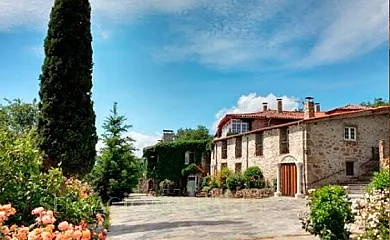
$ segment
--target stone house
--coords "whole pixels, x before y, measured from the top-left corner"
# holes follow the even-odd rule
[[[387,139],[389,107],[372,108],[350,105],[333,109],[328,111],[321,111],[319,103],[313,103],[313,98],[308,97],[305,101],[303,112],[283,110],[282,99],[277,99],[277,110],[268,109],[267,103],[263,103],[263,111],[255,113],[239,114],[228,114],[220,121],[214,141],[214,147],[211,159],[211,173],[216,175],[224,166],[238,173],[252,166],[258,166],[262,169],[265,179],[271,184],[276,178],[277,184],[277,191],[274,196],[292,196],[299,197],[304,195],[308,189],[330,184],[338,184],[358,181],[360,177],[370,175],[379,168],[379,143],[381,139]]]

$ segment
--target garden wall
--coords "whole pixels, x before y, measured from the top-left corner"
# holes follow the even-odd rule
[[[259,189],[253,188],[255,189],[244,189],[237,191],[233,191],[227,190],[223,191],[223,190],[219,188],[215,188],[210,191],[211,197],[215,197],[234,198],[256,198],[258,199],[273,196],[274,192],[274,190],[270,188]]]

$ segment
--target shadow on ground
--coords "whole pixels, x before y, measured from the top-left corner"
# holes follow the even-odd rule
[[[111,226],[109,236],[116,236],[124,234],[142,232],[152,231],[157,230],[177,228],[181,227],[204,226],[204,225],[211,226],[222,225],[235,224],[239,224],[243,222],[237,221],[177,221],[175,222],[165,222],[151,223],[132,225],[119,225]]]

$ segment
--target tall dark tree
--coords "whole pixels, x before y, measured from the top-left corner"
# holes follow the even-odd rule
[[[89,0],[55,0],[50,16],[47,35],[44,43],[45,57],[40,78],[40,101],[39,105],[40,115],[38,122],[39,145],[45,156],[43,171],[51,167],[57,167],[60,162],[65,176],[82,176],[91,171],[95,161],[96,152],[95,147],[98,139],[95,124],[95,115],[91,98],[92,80],[92,60],[91,9]]]

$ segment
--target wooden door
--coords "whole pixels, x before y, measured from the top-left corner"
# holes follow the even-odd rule
[[[281,167],[281,192],[283,196],[292,196],[292,197],[296,194],[297,190],[297,169],[295,164],[293,163],[290,163],[286,164],[282,164]]]

